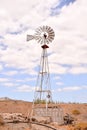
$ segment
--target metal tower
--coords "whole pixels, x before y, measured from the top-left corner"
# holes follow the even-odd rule
[[[36,41],[41,44],[43,45],[41,45],[42,49],[42,52],[39,71],[37,82],[37,83],[36,87],[35,92],[34,102],[37,103],[46,103],[46,108],[47,110],[48,103],[51,102],[52,102],[52,96],[51,89],[50,80],[49,69],[48,62],[47,49],[50,47],[46,44],[49,44],[53,40],[55,35],[53,29],[50,28],[52,27],[47,26],[43,26],[38,28],[37,27],[35,35],[31,36],[33,35],[27,35],[27,41],[31,40],[32,39],[38,40]]]
[[[49,47],[49,46],[45,44],[41,46],[42,48],[42,53],[41,58],[39,71],[38,76],[36,88],[35,93],[35,95],[34,100],[35,98],[34,102],[40,104],[46,104],[46,111],[48,107],[48,103],[51,103],[52,101],[52,95],[51,90],[50,79],[49,70],[48,61],[47,50]]]
[[[57,110],[57,107],[54,107],[52,103],[52,96],[51,89],[50,80],[49,69],[48,60],[47,49],[49,48],[48,44],[53,41],[55,34],[52,28],[48,26],[44,26],[40,27],[36,29],[36,33],[33,35],[27,35],[27,41],[34,39],[38,41],[37,42],[41,44],[42,51],[39,70],[37,81],[37,85],[36,86],[34,98],[33,105],[33,115],[40,116],[47,116],[52,117],[54,121],[57,120],[53,118],[57,118],[58,115],[59,117],[60,111],[63,112],[60,110],[60,106]],[[50,105],[51,103],[51,107]]]

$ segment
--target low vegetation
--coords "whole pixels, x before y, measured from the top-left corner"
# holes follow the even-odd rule
[[[72,111],[73,116],[74,115],[78,115],[81,114],[79,110],[76,109]]]
[[[87,130],[87,123],[79,123],[75,126],[74,130]]]
[[[44,104],[46,103],[46,100],[42,100],[39,99],[35,100],[35,104],[41,104],[39,103]]]
[[[3,117],[0,115],[0,126],[4,125]]]

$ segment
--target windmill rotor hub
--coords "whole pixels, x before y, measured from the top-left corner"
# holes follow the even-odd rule
[[[41,37],[46,38],[44,39],[48,38],[48,33],[46,32],[42,32],[41,35]]]

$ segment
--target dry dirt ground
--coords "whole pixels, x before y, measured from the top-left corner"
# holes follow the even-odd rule
[[[0,101],[0,113],[21,113],[25,115],[29,114],[28,113],[28,111],[29,113],[32,107],[32,103],[30,102],[23,101],[17,100],[2,100],[4,101]]]
[[[21,113],[25,115],[26,117],[27,115],[27,114],[31,112],[32,107],[32,103],[30,102],[23,101],[19,100],[4,100],[0,101],[0,113]],[[87,103],[82,104],[74,103],[59,103],[61,104],[57,104],[61,107],[62,107],[64,114],[65,116],[66,114],[67,113],[74,117],[75,118],[75,122],[76,124],[81,123],[86,123],[87,125]],[[19,124],[21,125],[17,124],[19,125],[15,124],[16,125],[10,124],[10,128],[8,125],[8,124],[3,125],[5,126],[0,126],[0,130],[30,130],[29,126],[27,125],[29,124]],[[54,127],[59,129],[57,130],[74,130],[73,127],[74,126],[68,126],[62,125],[64,126],[58,126],[58,125],[54,123],[55,124],[50,124]],[[33,130],[37,130],[39,129],[38,126],[34,125]],[[80,113],[78,114],[79,113],[76,114],[72,112],[74,111],[78,111]],[[43,128],[40,128],[40,130],[43,130]],[[87,129],[83,129],[86,130],[87,130]]]

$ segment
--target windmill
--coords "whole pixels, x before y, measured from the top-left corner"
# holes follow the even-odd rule
[[[34,40],[35,40],[39,43],[41,44],[42,52],[41,56],[40,65],[37,81],[37,84],[35,90],[33,105],[33,115],[40,116],[51,116],[49,117],[54,118],[58,116],[59,115],[59,111],[63,112],[60,110],[60,106],[57,110],[57,107],[52,107],[52,96],[51,87],[50,80],[49,67],[48,60],[47,49],[49,48],[48,44],[54,40],[54,38],[55,34],[53,29],[51,27],[47,26],[43,26],[38,28],[37,28],[34,35],[27,35],[27,41]],[[57,119],[53,119],[54,121]],[[50,105],[51,103],[51,107]],[[55,114],[56,112],[56,116]]]

